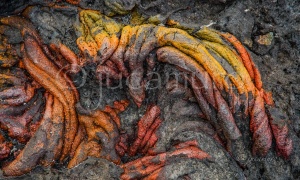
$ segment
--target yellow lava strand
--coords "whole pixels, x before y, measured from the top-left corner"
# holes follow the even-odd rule
[[[189,34],[182,30],[172,28],[160,27],[158,31],[157,30],[157,35],[158,41],[161,46],[168,45],[172,45],[188,55],[192,57],[198,61],[208,72],[220,90],[221,90],[225,89],[227,92],[230,88],[228,84],[225,79],[227,77],[227,73],[221,65],[207,50],[200,42],[200,41],[189,35]]]
[[[254,95],[255,90],[255,87],[253,83],[247,70],[242,62],[240,61],[238,56],[230,49],[224,45],[223,45],[216,43],[207,41],[203,41],[203,44],[207,47],[213,49],[219,55],[229,62],[229,63],[234,69],[237,73],[243,82],[236,82],[239,83],[234,85],[238,86],[240,84],[245,84],[246,87],[248,91],[251,91]]]

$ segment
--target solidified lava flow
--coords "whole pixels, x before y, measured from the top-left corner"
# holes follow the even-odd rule
[[[0,17],[0,70],[0,152],[1,168],[5,176],[20,176],[28,173],[39,165],[47,167],[59,164],[71,169],[91,157],[106,159],[123,169],[120,179],[165,179],[164,171],[179,159],[188,159],[208,163],[215,162],[215,155],[206,151],[202,142],[195,138],[168,142],[168,148],[163,148],[159,142],[163,139],[168,132],[162,130],[169,121],[166,115],[168,110],[157,103],[147,103],[151,93],[147,92],[149,83],[155,78],[153,74],[160,75],[157,67],[167,65],[174,68],[185,84],[175,81],[169,81],[166,88],[169,94],[183,94],[195,104],[199,112],[197,116],[204,120],[204,123],[187,121],[180,124],[178,134],[192,131],[205,133],[217,147],[221,149],[241,167],[248,165],[240,156],[241,149],[250,149],[243,141],[243,135],[251,136],[252,148],[252,156],[265,157],[272,148],[272,141],[276,144],[277,155],[287,160],[292,152],[293,143],[289,135],[288,125],[273,108],[273,101],[271,93],[264,90],[260,73],[247,50],[234,35],[208,28],[202,28],[192,33],[182,29],[150,23],[126,24],[119,22],[120,16],[131,12],[137,2],[121,1],[104,1],[104,3],[116,16],[109,17],[96,10],[91,10],[81,7],[80,0],[67,0],[66,2],[58,1],[33,3],[17,15]],[[59,39],[47,43],[30,18],[39,8],[68,13],[76,8],[76,20],[72,26],[74,33],[72,41],[77,44],[76,50]],[[115,100],[112,104],[104,104],[103,108],[90,109],[81,104],[83,96],[77,85],[76,77],[83,78],[85,69],[92,67],[87,77],[97,82],[99,86],[109,89],[117,83],[126,81],[126,87],[122,89],[128,96],[124,99]],[[126,133],[123,122],[128,119],[121,119],[123,113],[127,112],[130,106],[143,111],[136,119],[135,133]],[[241,130],[238,125],[242,121],[249,121],[249,133]],[[175,112],[191,116],[194,110],[177,108]],[[181,103],[181,98],[174,98],[177,104]],[[99,95],[97,98],[105,99],[109,97]],[[184,174],[182,178],[189,178],[189,174]],[[13,150],[14,145],[19,151]]]

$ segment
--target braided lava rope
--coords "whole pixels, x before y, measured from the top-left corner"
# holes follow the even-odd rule
[[[132,179],[141,178],[156,179],[169,157],[181,156],[202,160],[212,158],[209,154],[201,150],[195,141],[182,142],[176,145],[174,150],[167,152],[159,152],[155,151],[155,145],[159,137],[156,132],[162,121],[160,117],[161,109],[156,105],[150,105],[138,123],[137,137],[128,149],[126,136],[120,132],[120,119],[118,114],[126,109],[129,104],[128,100],[116,101],[113,107],[107,106],[102,110],[98,110],[91,112],[78,107],[79,96],[76,88],[66,72],[59,70],[66,64],[71,65],[71,72],[77,74],[78,68],[91,64],[97,65],[96,77],[108,85],[123,78],[129,78],[128,90],[136,105],[140,107],[146,97],[145,85],[150,78],[145,78],[145,74],[152,71],[156,63],[166,63],[176,66],[179,71],[185,72],[204,117],[214,128],[219,130],[214,138],[226,146],[226,150],[235,158],[234,149],[238,140],[242,138],[242,134],[235,122],[250,119],[250,127],[253,142],[252,149],[253,155],[265,156],[271,147],[273,135],[276,142],[278,155],[288,158],[292,149],[292,142],[288,136],[288,129],[286,124],[278,125],[267,111],[267,105],[271,106],[273,102],[270,93],[265,91],[262,86],[261,75],[246,49],[233,35],[206,28],[200,30],[191,35],[184,30],[149,24],[134,26],[123,26],[114,20],[95,11],[89,10],[82,10],[79,15],[80,19],[79,36],[76,42],[81,53],[77,55],[62,43],[44,45],[34,26],[25,18],[18,16],[5,17],[1,19],[1,33],[10,28],[18,29],[23,39],[20,54],[14,53],[9,43],[3,40],[9,53],[9,57],[1,56],[1,67],[9,68],[16,64],[20,55],[19,67],[25,69],[34,81],[30,83],[24,83],[27,77],[17,78],[7,73],[0,76],[5,77],[5,81],[12,81],[19,88],[2,90],[0,94],[5,100],[0,102],[0,118],[1,128],[8,130],[10,136],[27,143],[23,150],[10,162],[2,168],[4,174],[8,176],[21,175],[30,172],[36,165],[50,166],[57,162],[68,161],[68,167],[73,168],[89,156],[104,158],[117,164],[121,163],[120,157],[127,153],[130,157],[142,152],[145,156],[120,166],[124,169],[121,179]],[[9,116],[20,124],[22,118],[12,118],[23,114],[29,120],[21,126],[13,125],[2,119]],[[5,152],[0,158],[6,158],[11,147],[0,134],[0,146]],[[35,114],[43,115],[34,125],[35,130],[30,131],[25,129]],[[29,136],[23,139],[14,134],[13,128]],[[45,109],[41,108],[43,101],[42,92],[46,100]],[[26,108],[19,105],[27,101]],[[11,108],[15,113],[3,108]],[[77,4],[78,0],[69,2]]]

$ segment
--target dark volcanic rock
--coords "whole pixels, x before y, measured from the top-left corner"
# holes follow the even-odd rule
[[[88,158],[88,159],[79,165],[70,170],[69,170],[62,168],[58,169],[50,168],[45,168],[39,167],[35,168],[35,170],[28,174],[23,176],[12,178],[5,178],[0,175],[1,180],[2,179],[17,180],[42,180],[47,179],[54,180],[58,179],[63,180],[77,179],[88,180],[96,180],[103,179],[112,180],[119,179],[119,177],[123,170],[119,167],[115,165],[115,164],[104,159],[94,158]]]

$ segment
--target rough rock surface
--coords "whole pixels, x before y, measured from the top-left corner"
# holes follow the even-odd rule
[[[131,106],[121,114],[122,127],[133,139],[136,122],[144,112],[147,104],[156,103],[161,107],[164,121],[158,131],[164,139],[159,140],[157,146],[162,150],[168,150],[174,142],[192,139],[196,139],[201,149],[213,155],[214,159],[202,162],[182,159],[171,159],[172,163],[164,168],[164,179],[185,179],[186,173],[193,179],[300,179],[300,67],[300,1],[290,0],[279,0],[265,1],[253,0],[249,1],[203,0],[199,1],[195,0],[184,1],[180,0],[158,0],[157,3],[147,0],[136,1],[135,9],[144,17],[157,16],[163,25],[169,19],[173,19],[181,23],[190,33],[204,26],[209,26],[233,34],[244,43],[249,50],[262,75],[265,89],[272,92],[276,107],[280,108],[290,121],[290,134],[294,142],[294,148],[291,157],[287,160],[277,157],[274,146],[265,158],[251,157],[251,143],[250,134],[244,133],[243,137],[247,148],[240,150],[241,157],[244,161],[244,167],[239,166],[219,144],[211,140],[211,137],[196,128],[191,128],[187,121],[205,126],[206,122],[202,120],[197,114],[199,110],[192,98],[185,92],[170,92],[166,89],[167,77],[163,75],[161,80],[149,85],[146,101],[140,109]],[[74,51],[78,52],[74,37],[75,35],[74,26],[77,18],[78,10],[74,7],[56,10],[42,6],[55,1],[24,0],[18,1],[5,0],[0,2],[0,15],[8,15],[21,12],[27,5],[38,4],[29,18],[35,25],[46,43],[59,39]],[[89,159],[82,164],[71,170],[67,170],[62,167],[54,167],[49,169],[38,167],[29,174],[15,179],[118,179],[122,170],[112,163],[102,159]],[[85,67],[85,74],[73,78],[80,94],[80,101],[83,106],[90,109],[101,108],[117,99],[123,99],[129,96],[125,84],[115,89],[100,88],[93,76],[93,67]],[[82,0],[79,5],[83,8],[99,10],[106,15],[112,12],[105,6],[104,1]],[[154,70],[161,74],[168,71],[176,73],[177,71],[171,66],[160,65]],[[249,132],[249,122],[238,122],[239,129],[244,132]],[[128,22],[130,14],[119,17],[124,23]],[[123,162],[129,161],[130,157],[123,157]],[[152,84],[156,87],[158,82],[160,88],[150,88]],[[260,38],[269,38],[267,43]]]

